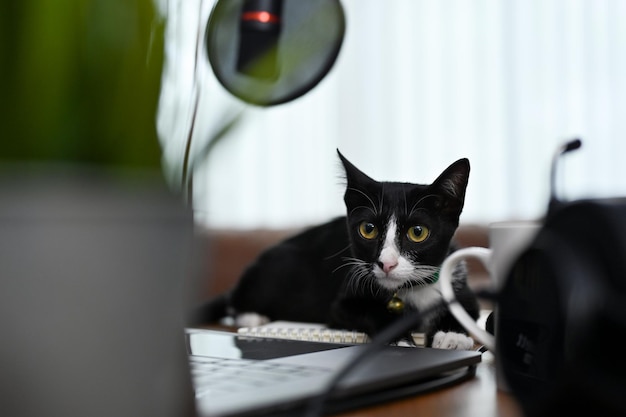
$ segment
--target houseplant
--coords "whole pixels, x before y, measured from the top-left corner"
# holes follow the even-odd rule
[[[158,16],[151,0],[20,0],[0,3],[0,135],[2,139],[0,161],[17,163],[42,162],[86,164],[115,170],[128,167],[160,169],[160,149],[155,126],[163,53],[163,21]]]

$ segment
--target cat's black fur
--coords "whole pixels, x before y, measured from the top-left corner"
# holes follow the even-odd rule
[[[267,317],[271,320],[284,320],[326,323],[332,327],[358,330],[373,335],[398,317],[398,313],[389,312],[386,305],[398,289],[404,296],[405,312],[427,309],[441,299],[438,283],[432,283],[433,273],[452,250],[451,241],[457,227],[463,206],[469,173],[468,159],[461,159],[450,166],[430,185],[390,182],[377,182],[360,171],[339,153],[346,173],[347,186],[344,198],[348,215],[310,229],[284,241],[266,251],[247,269],[234,289],[199,309],[196,316],[196,322],[208,322],[217,320],[226,315],[253,312]],[[419,264],[422,271],[410,279],[395,281],[384,276],[381,252],[386,238],[386,228],[392,218],[396,219],[397,229],[394,244],[399,253],[414,264]],[[426,317],[420,330],[426,332],[429,346],[436,331],[467,333],[445,307],[441,306]],[[457,298],[473,317],[478,317],[478,303],[467,286],[465,270],[456,271],[453,283]],[[422,243],[412,243],[407,234],[408,229],[416,225],[426,226],[431,232]],[[370,223],[378,228],[380,234],[374,239],[365,239],[359,231],[360,225]],[[379,279],[375,277],[373,270],[378,270]]]

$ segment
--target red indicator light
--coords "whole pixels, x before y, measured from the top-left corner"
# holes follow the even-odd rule
[[[279,23],[280,19],[277,15],[272,14],[266,11],[251,11],[242,13],[241,19],[245,21],[256,21],[262,23],[272,23],[274,24]]]

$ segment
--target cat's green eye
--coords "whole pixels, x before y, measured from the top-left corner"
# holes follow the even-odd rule
[[[359,232],[362,237],[368,240],[370,240],[375,239],[378,235],[378,228],[375,224],[368,222],[362,222],[359,226]]]
[[[429,229],[425,226],[417,225],[418,226],[413,226],[408,229],[407,236],[411,242],[419,243],[425,241],[428,237],[430,233]]]

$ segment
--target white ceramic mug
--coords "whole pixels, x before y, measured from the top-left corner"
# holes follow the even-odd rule
[[[494,336],[478,326],[476,322],[455,299],[454,293],[451,282],[452,273],[458,263],[467,258],[474,258],[480,261],[486,267],[492,281],[492,289],[498,292],[512,264],[530,243],[541,227],[541,223],[536,221],[509,221],[489,224],[489,242],[490,248],[474,247],[463,248],[449,255],[442,265],[440,273],[440,281],[443,298],[449,303],[449,309],[462,326],[493,353],[496,349]]]

